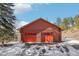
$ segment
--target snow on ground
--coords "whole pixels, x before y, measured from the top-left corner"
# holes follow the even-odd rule
[[[73,45],[74,44],[79,44],[79,40],[75,40],[74,38],[62,38],[64,42],[64,43]]]
[[[75,40],[72,40],[72,38],[65,38],[64,42],[59,43],[55,44],[35,44],[31,45],[22,43],[15,43],[14,45],[6,47],[0,47],[0,56],[79,56],[79,41]]]

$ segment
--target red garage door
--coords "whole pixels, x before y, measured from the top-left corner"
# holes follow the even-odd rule
[[[32,35],[29,35],[24,38],[24,42],[36,42],[36,36]]]
[[[48,43],[52,43],[54,39],[54,36],[51,34],[43,34],[42,37],[42,42]]]
[[[26,42],[36,42],[36,36],[32,35],[29,35],[25,38]]]
[[[53,42],[53,36],[51,35],[45,35],[44,39],[46,43],[49,43]]]
[[[24,42],[36,42],[36,33],[25,33],[24,38]]]

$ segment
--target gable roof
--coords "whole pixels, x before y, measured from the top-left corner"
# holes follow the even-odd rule
[[[54,25],[54,27],[59,29],[60,30],[62,29],[60,28],[54,24],[51,23],[46,20],[45,20],[42,18],[38,18],[38,19],[30,23],[25,25],[18,29],[28,28],[25,30],[30,31],[40,32],[41,31],[42,31],[48,27],[53,27]],[[35,31],[35,29],[36,29],[36,30]],[[38,28],[38,31],[37,30]]]

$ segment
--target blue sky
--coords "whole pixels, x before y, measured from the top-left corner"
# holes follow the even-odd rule
[[[77,4],[65,4],[67,3],[63,4],[65,3],[62,4],[58,3],[60,4],[56,3],[58,4],[54,3],[49,4],[51,3],[41,4],[37,3],[39,4],[15,4],[15,12],[16,10],[15,14],[17,18],[19,21],[30,22],[37,19],[37,18],[41,18],[40,17],[45,19],[51,22],[56,22],[56,20],[58,17],[61,18],[68,17],[72,17],[78,14],[79,14],[79,4],[75,3]]]

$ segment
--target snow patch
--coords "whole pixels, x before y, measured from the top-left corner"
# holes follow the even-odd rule
[[[79,41],[76,40],[69,40],[70,38],[67,38],[67,40],[65,42],[57,43],[57,44],[41,44],[39,45],[39,44],[35,44],[35,45],[28,45],[23,43],[17,43],[13,45],[8,47],[0,47],[0,56],[79,56],[79,49],[78,46],[79,46]],[[77,46],[77,48],[75,47],[74,46]],[[71,38],[71,39],[73,39]],[[73,46],[73,45],[75,45]]]

